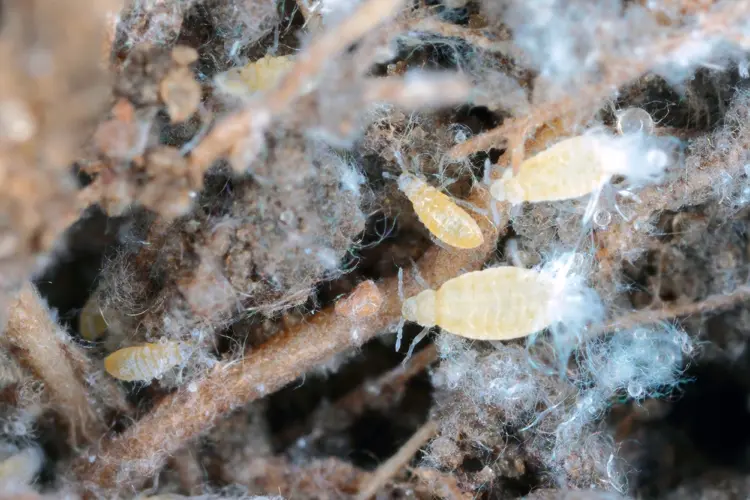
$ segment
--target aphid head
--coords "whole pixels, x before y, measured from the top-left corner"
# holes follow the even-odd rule
[[[490,193],[493,198],[498,201],[507,201],[514,205],[524,202],[524,193],[518,182],[514,179],[511,170],[507,170],[501,179],[494,182],[490,185]]]
[[[430,327],[436,325],[435,294],[434,290],[424,290],[417,295],[409,298],[404,301],[402,308],[402,315],[405,320],[417,323],[426,327]]]

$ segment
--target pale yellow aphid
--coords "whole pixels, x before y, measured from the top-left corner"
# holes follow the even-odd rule
[[[40,449],[36,448],[26,448],[5,459],[0,462],[0,490],[5,490],[15,485],[17,486],[30,484],[41,468],[44,457]]]
[[[121,349],[111,354],[104,359],[105,370],[112,376],[118,379],[126,381],[148,381],[161,375],[184,361],[184,357],[179,342],[172,341],[161,344],[148,343]]]
[[[411,202],[419,219],[435,238],[451,246],[462,249],[469,249],[479,247],[484,241],[483,234],[478,224],[468,212],[456,204],[451,198],[417,177],[407,173],[402,173],[398,179],[398,186]]]
[[[250,63],[243,67],[231,69],[219,76],[218,81],[224,90],[234,93],[243,93],[264,91],[274,87],[282,75],[288,71],[294,63],[294,59],[289,56],[264,56],[258,60]]]
[[[108,325],[97,300],[92,296],[85,305],[82,310],[79,317],[79,332],[81,337],[89,341],[96,341],[104,335],[108,327]]]
[[[559,312],[550,306],[555,296],[555,287],[551,277],[529,269],[507,266],[466,273],[448,281],[436,290],[426,290],[404,301],[402,313],[404,320],[415,322],[425,327],[437,326],[450,333],[468,338],[482,340],[505,340],[524,337],[550,326]]]
[[[562,141],[522,162],[518,173],[514,176],[510,170],[506,171],[502,178],[492,183],[490,187],[491,195],[497,200],[513,203],[555,201],[577,198],[596,191],[612,177],[612,171],[605,168],[613,152],[612,148],[606,147],[601,140],[593,136],[577,136]]]

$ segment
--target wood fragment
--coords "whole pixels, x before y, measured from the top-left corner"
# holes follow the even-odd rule
[[[414,435],[389,459],[378,468],[368,482],[360,490],[355,500],[368,500],[377,494],[378,491],[404,468],[421,447],[425,445],[437,432],[437,424],[433,421],[429,421],[416,431]]]
[[[75,348],[71,345],[64,345],[60,337],[65,334],[53,320],[48,310],[34,286],[28,282],[23,288],[16,303],[11,307],[5,339],[17,352],[23,364],[27,365],[45,384],[45,388],[54,400],[62,416],[69,425],[71,442],[77,445],[79,436],[88,441],[93,441],[98,437],[103,429],[95,411],[90,402],[85,388],[77,376],[66,351]]]

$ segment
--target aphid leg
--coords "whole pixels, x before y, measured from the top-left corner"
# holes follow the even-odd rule
[[[418,267],[414,261],[412,261],[412,273],[413,271],[415,281],[423,288],[426,289],[431,289],[431,287],[424,279],[421,275]]]
[[[446,251],[450,251],[454,250],[450,246],[446,245],[438,239],[430,235],[430,239],[434,245],[435,245]]]
[[[586,208],[583,218],[583,224],[586,225],[590,222],[599,203],[600,196],[604,187],[603,185],[591,194],[588,202]]]
[[[488,216],[488,211],[477,206],[465,200],[455,199],[454,202],[458,205],[466,208],[485,217]]]
[[[501,224],[501,218],[499,210],[496,202],[492,199],[490,199],[489,203],[494,225],[498,228]]]
[[[399,268],[398,275],[398,293],[400,301],[403,302],[405,299],[404,293],[403,276],[403,268]]]
[[[402,172],[404,173],[408,172],[405,162],[402,155],[400,151],[396,150],[394,150],[393,154]]]
[[[405,323],[405,319],[401,318],[397,327],[397,334],[395,346],[395,350],[397,353],[400,349],[403,336],[403,330]]]
[[[492,176],[494,166],[491,161],[489,157],[485,159],[483,167],[482,183],[488,190],[493,181]]]
[[[402,363],[405,364],[412,355],[415,347],[427,336],[431,329],[432,328],[426,327],[415,337],[410,345],[407,354]]]

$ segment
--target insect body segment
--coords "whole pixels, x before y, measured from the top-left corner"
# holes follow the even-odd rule
[[[607,157],[607,152],[612,153],[611,148],[604,147],[600,140],[591,136],[579,136],[564,140],[545,150],[525,160],[521,165],[519,173],[514,177],[509,169],[505,175],[490,186],[491,196],[500,201],[508,201],[513,204],[528,202],[556,201],[581,197],[597,190],[610,179],[612,172],[605,168],[607,161],[616,159]]]
[[[89,341],[95,341],[104,335],[108,327],[107,323],[97,301],[92,298],[86,303],[79,316],[79,330],[81,337]]]
[[[469,249],[478,247],[485,241],[479,226],[472,216],[465,210],[457,205],[451,198],[417,177],[404,172],[398,179],[399,187],[410,200],[419,219],[436,238],[451,246],[462,249]]]
[[[220,74],[218,78],[221,87],[230,92],[241,94],[263,91],[273,88],[279,80],[283,74],[287,72],[294,64],[294,59],[289,56],[264,56],[264,57],[241,68],[233,68],[224,73]]]
[[[404,319],[416,322],[424,326],[438,326],[448,332],[468,338],[483,340],[507,340],[526,336],[545,328],[554,322],[556,314],[551,306],[556,288],[549,277],[532,270],[507,266],[466,273],[445,283],[436,290],[426,290],[404,301],[402,312]]]
[[[161,375],[184,361],[184,357],[177,342],[168,342],[163,344],[148,343],[121,349],[111,354],[104,359],[104,365],[107,372],[112,376],[120,380],[129,381],[148,381]]]

